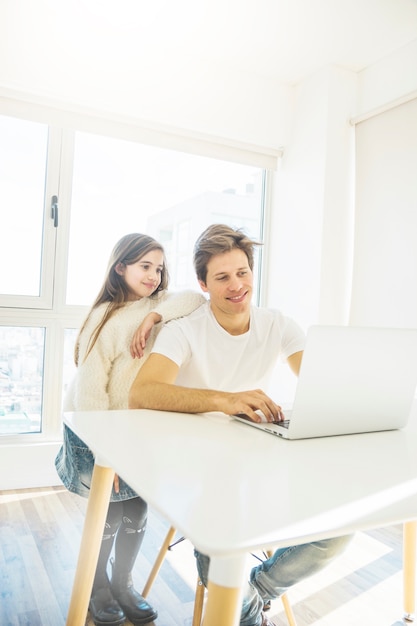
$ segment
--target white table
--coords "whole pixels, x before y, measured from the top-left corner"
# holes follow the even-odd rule
[[[142,410],[65,413],[64,422],[96,452],[96,463],[67,625],[76,626],[84,624],[104,523],[114,470],[202,552],[211,556],[210,578],[204,626],[235,626],[239,622],[241,595],[247,552],[291,545],[406,521],[417,518],[417,404],[413,409],[409,425],[405,430],[295,441],[286,441],[266,434],[221,414],[188,414]]]

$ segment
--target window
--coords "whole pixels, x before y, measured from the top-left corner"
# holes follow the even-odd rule
[[[41,432],[42,399],[42,389],[44,358],[45,328],[10,326],[0,326],[0,393],[1,397],[0,414],[0,434]]]
[[[208,224],[220,221],[245,229],[252,236],[258,239],[262,236],[262,205],[263,169],[136,143],[76,132],[72,192],[70,238],[68,263],[67,304],[89,304],[99,289],[110,252],[117,239],[129,232],[145,232],[163,243],[167,255],[172,289],[197,288],[192,265],[192,247],[197,237]]]
[[[50,128],[42,123],[0,115],[0,200],[2,208],[0,222],[0,258],[3,268],[11,268],[0,278],[0,434],[5,442],[18,435],[20,441],[56,440],[60,437],[62,396],[74,372],[73,348],[77,330],[101,285],[111,248],[121,236],[129,232],[146,232],[160,241],[166,250],[171,278],[170,289],[199,289],[192,265],[192,249],[196,238],[208,224],[219,221],[243,228],[252,237],[262,241],[265,170],[257,166],[246,165],[108,136]]]
[[[40,279],[44,201],[44,194],[48,131],[45,125],[21,121],[10,118],[0,117],[0,131],[2,140],[0,144],[0,205],[9,209],[1,211],[0,236],[0,262],[2,267],[10,269],[1,273],[0,282],[0,291],[5,294],[36,296],[40,294]],[[16,263],[16,250],[30,250],[30,262]]]

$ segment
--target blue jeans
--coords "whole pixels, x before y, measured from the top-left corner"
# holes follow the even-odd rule
[[[94,466],[94,457],[92,452],[78,436],[64,424],[63,439],[63,443],[55,459],[55,466],[58,474],[65,487],[70,491],[84,497],[88,498],[89,496],[93,470]],[[136,493],[119,476],[119,491],[117,494],[113,487],[110,499],[111,502],[123,501],[138,497]]]
[[[275,599],[284,593],[289,587],[319,571],[331,562],[334,558],[342,553],[351,539],[351,535],[331,539],[323,540],[286,548],[279,549],[268,559],[252,569],[250,576],[250,581],[245,589],[240,620],[240,626],[260,626],[262,622],[262,610],[265,601]],[[198,572],[203,584],[207,585],[210,558],[195,550]]]

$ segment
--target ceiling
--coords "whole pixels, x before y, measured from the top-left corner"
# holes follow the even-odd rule
[[[114,72],[130,74],[133,70],[136,77],[155,71],[177,71],[182,68],[195,73],[218,67],[223,70],[255,73],[293,84],[327,65],[335,65],[358,71],[394,52],[417,38],[417,0],[120,0],[0,0],[0,83],[24,83],[26,74],[40,73],[76,72],[88,68],[94,71],[94,78],[104,80]]]

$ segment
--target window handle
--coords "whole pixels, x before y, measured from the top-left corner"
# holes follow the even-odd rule
[[[58,227],[58,197],[55,195],[52,196],[51,211],[51,217],[54,221],[54,228]]]

